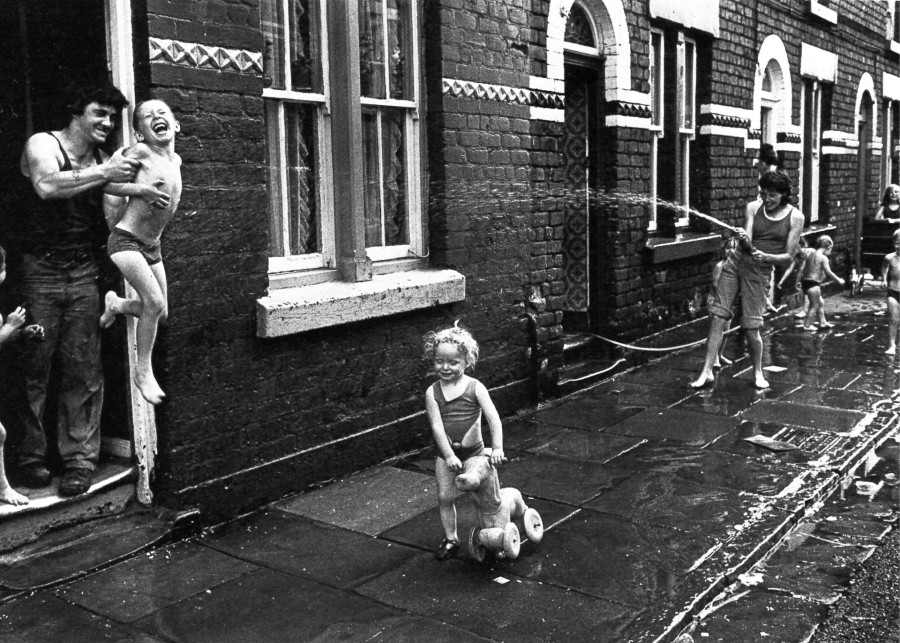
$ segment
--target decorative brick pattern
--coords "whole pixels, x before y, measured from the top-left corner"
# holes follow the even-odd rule
[[[213,69],[221,71],[235,71],[245,73],[262,74],[262,53],[221,47],[150,37],[149,42],[150,62],[166,62],[181,66]]]
[[[536,90],[445,78],[442,82],[442,90],[445,95],[483,100],[491,100],[535,107],[558,108],[564,107],[564,95],[552,92]]]

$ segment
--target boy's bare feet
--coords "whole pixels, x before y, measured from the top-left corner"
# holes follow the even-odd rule
[[[896,353],[896,346],[890,346],[885,352],[886,355],[895,355]]]
[[[17,492],[9,486],[7,486],[0,490],[0,502],[2,502],[13,505],[23,505],[29,503],[29,498]]]
[[[836,325],[830,322],[820,322],[819,324],[819,328],[832,328]]]
[[[765,389],[769,388],[769,384],[767,380],[763,376],[762,374],[756,374],[754,384],[756,388],[761,389]]]
[[[118,297],[113,290],[106,293],[104,302],[105,306],[99,322],[102,329],[105,329],[112,325],[115,320],[116,313],[115,308],[116,301]]]
[[[135,375],[135,383],[144,398],[150,403],[156,405],[163,401],[165,394],[158,384],[152,372],[146,372],[138,371]]]
[[[701,373],[697,380],[694,381],[689,384],[690,387],[696,389],[702,388],[710,384],[715,380],[713,374]]]

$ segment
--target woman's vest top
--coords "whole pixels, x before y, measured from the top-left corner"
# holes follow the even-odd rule
[[[781,254],[785,252],[794,206],[787,206],[788,212],[783,218],[775,222],[765,216],[765,206],[761,205],[755,214],[752,231],[752,243],[756,249],[769,254]]]

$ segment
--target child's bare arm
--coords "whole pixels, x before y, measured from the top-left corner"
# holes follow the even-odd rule
[[[496,466],[502,463],[506,459],[503,450],[502,422],[494,404],[486,388],[482,383],[478,382],[475,389],[476,397],[482,409],[482,412],[490,430],[492,446],[491,463]]]
[[[168,206],[171,196],[157,188],[165,183],[161,179],[150,183],[137,181],[129,182],[109,182],[104,187],[104,194],[119,197],[136,197],[144,200],[155,207],[164,208]],[[140,162],[142,167],[146,168],[152,159],[145,146],[139,143],[126,150],[124,155],[128,158],[134,159]]]
[[[20,327],[24,325],[26,317],[25,310],[21,307],[17,307],[14,311],[10,313],[0,327],[0,346],[10,339]]]
[[[425,399],[427,412],[433,437],[436,445],[441,456],[446,462],[451,471],[459,471],[462,467],[462,463],[453,451],[445,431],[439,408],[435,399],[433,391],[430,386],[426,391]]]
[[[830,267],[830,262],[828,258],[823,256],[822,268],[825,275],[830,279],[842,285],[844,284],[844,280],[833,273]]]

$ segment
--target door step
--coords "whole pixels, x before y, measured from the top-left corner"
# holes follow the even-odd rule
[[[620,359],[620,351],[611,347],[611,345],[588,332],[566,332],[564,336],[564,363],[557,386],[557,394],[563,396],[588,387],[605,379],[626,368],[625,362]]]
[[[72,497],[64,497],[57,493],[61,477],[54,477],[50,487],[34,489],[13,485],[16,490],[29,497],[30,503],[19,506],[0,504],[0,554],[37,539],[48,531],[69,525],[119,513],[124,510],[135,494],[134,481],[137,477],[136,467],[119,459],[100,463],[94,473],[93,483],[87,493]]]

